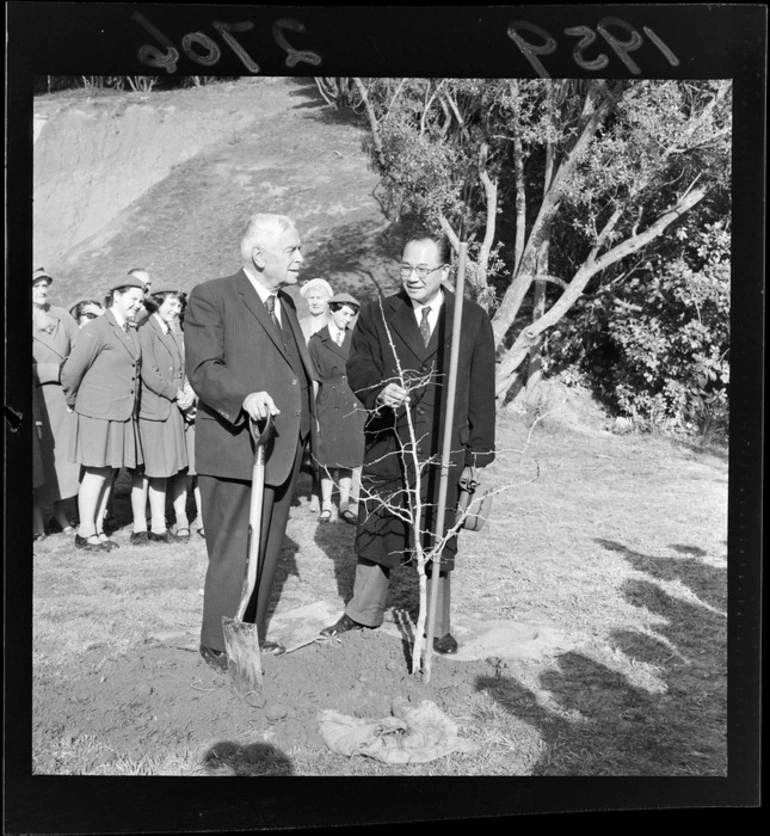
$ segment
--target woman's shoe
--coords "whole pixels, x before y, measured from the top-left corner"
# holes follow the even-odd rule
[[[357,525],[357,515],[348,508],[341,512],[340,513],[340,518],[350,525]]]
[[[148,533],[148,540],[151,542],[158,542],[163,543],[170,544],[175,541],[174,535],[167,530],[162,533],[163,534],[158,534],[150,530]]]
[[[190,538],[190,529],[186,527],[175,530],[173,534],[177,541],[182,542],[189,542]]]
[[[328,524],[331,520],[331,510],[323,510],[320,514],[318,520],[318,524]]]
[[[108,538],[105,532],[97,532],[97,536],[102,544],[106,546],[110,550],[120,547],[118,543]]]
[[[109,547],[102,542],[94,543],[89,542],[89,538],[82,537],[78,534],[75,535],[75,547],[87,551],[98,551],[109,552]]]

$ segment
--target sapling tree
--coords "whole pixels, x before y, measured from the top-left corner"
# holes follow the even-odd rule
[[[401,557],[415,565],[419,587],[419,606],[412,651],[412,674],[422,672],[425,682],[431,681],[431,650],[424,639],[429,613],[428,590],[428,572],[433,562],[440,566],[444,549],[459,532],[473,511],[469,508],[452,515],[453,521],[444,531],[442,521],[436,519],[436,501],[427,488],[430,469],[441,467],[441,455],[424,455],[426,437],[418,434],[412,410],[418,399],[415,395],[431,385],[440,388],[446,385],[445,376],[434,370],[422,374],[402,367],[380,300],[380,310],[396,370],[394,377],[371,384],[371,391],[380,390],[389,383],[396,383],[408,393],[409,400],[393,414],[392,432],[398,447],[368,462],[369,466],[381,465],[385,458],[397,458],[402,476],[397,485],[391,482],[384,486],[373,486],[362,478],[358,501],[366,503],[370,514],[386,514],[401,521],[408,533],[406,546]],[[512,483],[493,489],[487,489],[486,494],[492,496],[512,488]],[[450,458],[465,458],[463,449],[450,451]],[[541,416],[533,423],[524,449],[518,451],[522,458],[531,438],[532,430]],[[427,521],[432,515],[435,521],[432,527]],[[399,433],[398,423],[407,429]],[[527,482],[537,478],[537,472]]]

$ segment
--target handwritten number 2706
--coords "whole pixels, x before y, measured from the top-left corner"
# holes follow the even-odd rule
[[[131,17],[161,44],[165,48],[165,52],[155,46],[145,44],[139,48],[138,55],[140,62],[147,66],[157,69],[164,69],[170,74],[175,73],[181,55],[170,39],[141,13],[135,12]],[[301,61],[315,65],[322,63],[322,58],[316,52],[297,50],[291,46],[284,35],[284,30],[303,33],[306,27],[300,22],[292,19],[282,18],[274,22],[272,29],[273,37],[278,46],[288,54],[285,60],[286,66],[293,67]],[[207,67],[216,65],[221,58],[221,50],[217,42],[203,32],[196,31],[185,34],[181,41],[181,48],[186,57],[198,64]],[[250,73],[259,73],[260,68],[237,39],[234,33],[248,32],[254,29],[254,24],[251,20],[232,23],[212,21],[213,27],[232,50]]]
[[[513,40],[541,78],[551,78],[540,60],[540,56],[550,55],[557,50],[557,42],[549,33],[540,27],[527,21],[516,21],[508,27],[507,34]],[[631,73],[638,76],[642,70],[628,54],[640,48],[643,43],[643,37],[635,27],[620,18],[612,17],[605,17],[596,25],[596,30],[620,59]],[[610,61],[604,53],[592,60],[587,59],[583,53],[597,38],[596,34],[589,26],[576,26],[563,29],[566,35],[580,38],[572,53],[575,63],[584,70],[593,71],[602,70]],[[653,30],[644,25],[643,31],[673,66],[679,66],[679,59]],[[626,40],[620,40],[608,30],[610,26],[625,30],[631,37]],[[522,37],[521,31],[531,32],[543,40],[541,44],[534,44]]]

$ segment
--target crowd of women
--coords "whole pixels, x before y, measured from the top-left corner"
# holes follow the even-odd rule
[[[133,546],[190,541],[191,531],[204,535],[194,456],[196,396],[184,374],[184,293],[174,286],[152,291],[147,271],[137,269],[113,282],[103,303],[94,299],[82,299],[68,310],[48,304],[48,292],[53,279],[47,270],[37,269],[32,276],[33,326],[33,410],[37,429],[33,439],[33,536],[36,541],[51,533],[74,534],[77,549],[107,552],[119,546],[109,529],[112,490],[121,468],[131,473],[130,501],[133,523],[129,541]],[[357,516],[351,507],[355,476],[362,462],[364,411],[347,384],[346,363],[350,349],[352,325],[360,305],[350,293],[335,294],[327,281],[315,277],[300,288],[309,312],[300,322],[316,372],[317,425],[313,429],[307,456],[314,476],[313,495],[321,524],[333,520],[335,485],[338,497],[337,518],[354,526]],[[191,523],[188,517],[188,490],[194,495],[196,515]],[[46,526],[43,509],[50,509],[52,515]],[[72,519],[76,496],[77,520]]]

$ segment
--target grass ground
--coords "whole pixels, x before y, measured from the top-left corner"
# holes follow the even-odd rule
[[[573,431],[547,419],[537,425],[523,457],[529,427],[519,418],[507,416],[499,419],[500,457],[487,473],[489,485],[511,487],[496,497],[494,519],[484,532],[464,535],[454,584],[453,613],[543,626],[562,636],[561,646],[531,658],[491,658],[474,663],[437,665],[431,685],[415,683],[396,643],[371,634],[334,648],[290,655],[298,672],[316,684],[306,706],[278,723],[265,723],[259,714],[243,715],[238,726],[231,697],[206,675],[194,654],[158,646],[158,637],[197,632],[206,559],[203,541],[146,550],[127,545],[129,526],[117,534],[120,559],[94,561],[74,551],[68,538],[51,537],[35,548],[33,764],[46,774],[317,775],[726,775],[726,461],[716,453],[696,452],[663,439]],[[398,768],[360,757],[349,759],[328,750],[313,731],[314,711],[337,706],[343,692],[360,691],[359,707],[382,708],[367,679],[380,691],[434,700],[459,726],[463,737],[479,745],[476,752]],[[275,592],[276,614],[320,599],[343,605],[352,587],[353,529],[341,523],[320,528],[303,495],[289,522],[286,547]],[[178,714],[154,725],[165,657],[179,665],[184,686]],[[131,701],[121,696],[122,725],[101,720],[112,682],[124,690],[126,676],[136,685]],[[391,607],[415,611],[415,577],[406,569],[393,582]],[[205,732],[223,722],[233,734],[208,746]]]

